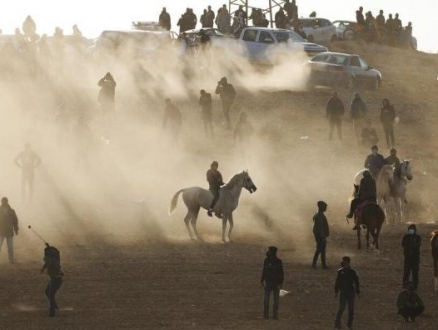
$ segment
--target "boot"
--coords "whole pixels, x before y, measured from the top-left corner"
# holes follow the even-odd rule
[[[207,215],[210,217],[214,216],[213,215],[213,209],[210,208],[207,212]]]
[[[217,218],[222,219],[222,214],[217,212],[216,211],[215,215]]]

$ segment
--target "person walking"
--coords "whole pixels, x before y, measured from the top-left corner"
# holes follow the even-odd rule
[[[383,107],[382,107],[380,115],[380,119],[383,127],[384,132],[387,145],[388,148],[394,147],[395,145],[394,129],[393,127],[396,116],[395,109],[390,103],[388,99],[384,99],[382,102]]]
[[[343,102],[339,99],[337,91],[334,91],[332,97],[328,101],[326,105],[326,115],[329,121],[330,125],[329,140],[331,141],[333,137],[333,132],[336,126],[339,140],[342,140],[342,117],[344,114],[345,108]]]
[[[209,215],[208,216],[212,217],[214,208],[220,196],[219,193],[220,188],[224,185],[222,174],[218,171],[218,167],[219,165],[217,161],[213,161],[209,169],[206,174],[206,178],[209,184],[209,190],[213,195],[213,199],[211,204],[207,213]],[[217,217],[221,218],[221,216],[220,212],[215,213]]]
[[[8,197],[3,197],[1,201],[0,212],[0,251],[5,239],[7,244],[9,261],[11,264],[15,263],[14,254],[13,240],[14,234],[18,235],[19,230],[18,223],[18,219],[15,210],[11,208],[8,202]]]
[[[273,319],[278,320],[279,300],[279,295],[284,279],[284,272],[282,260],[277,257],[277,253],[278,249],[274,246],[270,246],[266,253],[266,257],[264,261],[262,274],[260,283],[264,290],[264,311],[263,313],[264,319],[269,319],[269,306],[271,293],[273,293]]]
[[[201,107],[201,112],[202,118],[204,125],[205,136],[211,138],[215,137],[214,136],[213,124],[212,115],[212,98],[211,94],[206,92],[205,90],[201,90],[200,93],[200,97],[199,104]]]
[[[420,257],[421,237],[417,233],[417,229],[415,224],[411,224],[408,228],[408,233],[404,235],[401,246],[402,245],[404,252],[404,263],[403,286],[406,288],[409,281],[410,275],[412,272],[413,288],[415,291],[418,289],[419,281],[419,271]]]
[[[116,83],[113,77],[110,72],[107,72],[105,76],[99,80],[98,85],[101,88],[98,95],[98,101],[102,108],[104,114],[108,113],[113,111],[115,106],[115,95]]]
[[[362,99],[359,93],[356,92],[354,95],[354,98],[350,106],[350,112],[351,118],[353,122],[353,127],[356,138],[358,143],[360,144],[361,140],[361,134],[362,130],[364,127],[364,121],[366,116],[367,110],[366,104],[365,103]]]
[[[34,189],[34,174],[35,170],[41,163],[41,158],[31,148],[29,143],[26,143],[24,151],[20,152],[15,159],[14,162],[17,167],[21,168],[22,172],[21,188],[22,200],[26,202],[26,184],[29,188],[28,202],[32,201]]]
[[[227,129],[231,129],[231,125],[230,114],[231,107],[236,97],[236,92],[232,84],[228,83],[227,78],[223,77],[218,83],[215,93],[219,95],[220,95],[223,113],[225,121],[226,127]]]
[[[353,322],[354,316],[354,307],[355,299],[356,295],[360,296],[360,291],[359,278],[355,270],[350,267],[351,259],[347,256],[343,256],[341,263],[341,268],[337,272],[337,276],[335,284],[335,298],[337,298],[339,293],[339,307],[336,318],[335,323],[335,329],[341,329],[341,321],[343,313],[348,303],[348,318],[347,325],[349,329],[352,329]]]
[[[313,216],[313,233],[315,238],[316,244],[316,250],[314,255],[312,264],[312,268],[316,269],[316,265],[319,255],[321,255],[321,263],[323,269],[328,269],[326,262],[326,251],[327,237],[329,237],[329,228],[327,219],[324,214],[327,209],[327,204],[323,201],[318,201],[317,204],[318,209],[317,213]]]
[[[398,314],[402,316],[406,323],[411,322],[415,322],[416,317],[417,317],[423,313],[425,308],[422,300],[418,294],[414,289],[413,283],[409,281],[406,285],[406,287],[399,295],[397,299],[397,303],[396,303],[398,310]]]
[[[44,264],[40,272],[43,273],[46,271],[50,278],[50,280],[45,290],[45,294],[49,300],[49,316],[54,317],[58,308],[55,297],[57,292],[60,288],[63,282],[63,276],[64,274],[61,268],[60,255],[59,250],[54,247],[49,245],[46,242],[46,247],[44,251]]]
[[[168,126],[169,122],[169,126],[172,144],[175,145],[177,142],[182,123],[182,118],[180,110],[173,104],[168,97],[165,101],[165,107],[162,126],[165,131]]]

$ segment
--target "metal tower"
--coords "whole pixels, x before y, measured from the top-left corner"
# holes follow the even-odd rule
[[[263,14],[266,14],[267,18],[269,14],[270,27],[274,27],[274,15],[273,10],[276,8],[280,7],[284,7],[284,5],[286,1],[280,0],[265,0],[269,3],[268,4],[269,7],[265,9],[261,8]],[[232,16],[233,16],[235,12],[239,9],[239,6],[243,6],[246,12],[249,15],[248,9],[260,8],[259,7],[255,7],[250,5],[250,0],[229,0],[229,11]]]

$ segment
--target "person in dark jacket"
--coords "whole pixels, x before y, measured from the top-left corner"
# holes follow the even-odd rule
[[[226,123],[226,127],[227,129],[231,129],[231,122],[229,113],[236,96],[236,92],[232,84],[228,83],[227,78],[223,77],[218,83],[215,93],[220,95],[223,113]]]
[[[376,180],[379,173],[382,168],[385,164],[385,160],[383,156],[382,155],[378,153],[378,147],[375,145],[371,147],[372,154],[368,156],[367,157],[364,164],[364,167],[368,169],[371,173],[374,179]]]
[[[274,299],[273,314],[273,319],[278,319],[279,299],[279,293],[284,280],[284,272],[282,260],[277,257],[277,253],[278,249],[271,245],[266,253],[266,257],[264,261],[263,269],[261,279],[261,284],[264,288],[264,319],[269,319],[269,304],[271,292],[273,292]]]
[[[316,264],[320,254],[321,256],[322,269],[327,269],[326,258],[326,251],[327,237],[329,237],[329,228],[327,219],[324,214],[327,209],[327,204],[323,201],[317,201],[318,212],[313,216],[313,233],[315,238],[316,244],[316,249],[313,260],[312,264],[312,268],[316,268]]]
[[[343,102],[339,98],[337,92],[334,92],[332,97],[328,101],[326,105],[326,115],[329,121],[330,125],[329,140],[331,141],[333,137],[333,132],[336,126],[339,140],[342,140],[342,117],[344,114],[345,108]]]
[[[201,90],[200,93],[200,97],[199,104],[201,107],[201,112],[202,118],[204,125],[204,129],[206,137],[208,137],[213,138],[214,136],[213,126],[212,113],[212,98],[211,94],[206,92],[205,90]]]
[[[43,273],[46,271],[50,278],[50,280],[46,288],[45,293],[49,301],[49,316],[54,317],[56,313],[55,311],[59,308],[56,302],[55,296],[57,292],[60,288],[62,284],[63,280],[63,273],[61,267],[60,259],[59,250],[54,247],[47,244],[44,255],[44,264],[40,272]]]
[[[408,228],[408,233],[403,237],[401,246],[402,245],[404,252],[404,267],[403,284],[405,288],[409,280],[410,274],[412,273],[413,284],[414,290],[418,290],[419,278],[420,250],[421,244],[421,237],[417,233],[416,224],[411,224]]]
[[[385,159],[385,163],[389,165],[393,165],[396,167],[398,167],[400,164],[400,160],[397,156],[397,150],[394,148],[393,147],[390,151],[390,156]]]
[[[388,99],[384,99],[382,102],[383,107],[382,107],[380,115],[380,120],[382,124],[384,131],[386,141],[387,145],[388,148],[396,146],[395,145],[394,129],[393,127],[396,116],[395,109],[390,103]]]
[[[178,137],[181,127],[182,122],[182,118],[180,110],[173,104],[172,103],[170,99],[166,99],[165,102],[165,107],[163,119],[163,123],[162,125],[163,129],[167,129],[167,123],[169,123],[171,137],[172,143],[176,143],[178,139]]]
[[[164,29],[170,31],[171,27],[171,18],[165,7],[163,7],[162,11],[159,17],[159,25]]]
[[[350,112],[351,118],[353,121],[353,126],[354,130],[358,143],[360,142],[361,133],[362,129],[364,126],[364,121],[366,116],[367,110],[366,104],[365,103],[362,99],[359,93],[356,92],[354,95],[354,98],[350,106]]]
[[[8,250],[9,263],[14,263],[14,255],[13,240],[14,234],[18,235],[19,230],[18,225],[18,219],[14,209],[11,208],[8,202],[8,197],[3,197],[1,201],[0,212],[0,252],[4,241],[6,239]]]
[[[283,8],[280,7],[278,11],[275,15],[275,24],[276,28],[285,29],[286,27],[287,21],[287,17],[284,12]]]
[[[376,203],[376,183],[369,171],[363,172],[363,177],[360,182],[358,193],[358,197],[352,200],[350,207],[350,211],[346,218],[352,218],[358,206],[362,203],[368,201],[371,203]],[[356,230],[360,224],[359,222],[356,222],[353,230]],[[359,221],[361,219],[355,219]]]
[[[379,140],[376,130],[373,128],[372,123],[370,120],[368,120],[365,127],[361,129],[361,143],[363,146],[370,147],[377,144]]]
[[[335,299],[340,292],[339,299],[340,297],[339,304],[340,303],[336,318],[335,325],[336,330],[341,328],[341,321],[343,313],[348,302],[348,320],[347,325],[350,330],[352,327],[354,315],[354,305],[356,293],[359,297],[360,291],[359,278],[355,270],[351,268],[350,264],[351,260],[348,256],[343,256],[341,264],[341,268],[337,272],[337,276],[335,284]]]
[[[366,24],[365,21],[365,19],[363,13],[363,7],[360,7],[359,10],[356,11],[356,20],[358,24],[359,25],[364,28]]]
[[[406,289],[402,291],[399,295],[397,299],[397,306],[399,315],[403,316],[406,323],[410,322],[415,322],[416,317],[417,317],[423,313],[425,308],[423,302],[418,293],[414,291],[414,287],[412,282],[407,282]]]
[[[211,6],[206,7],[208,8],[206,15],[205,13],[204,24],[206,28],[212,28],[214,23],[215,18],[215,14],[213,10],[212,11]]]
[[[224,185],[222,174],[218,171],[218,167],[219,165],[217,161],[213,161],[210,168],[207,172],[206,174],[206,178],[209,184],[209,189],[213,196],[214,197],[207,213],[210,218],[213,214],[213,211],[216,204],[219,199],[220,195],[219,192],[220,188]],[[218,211],[216,214],[217,217],[221,218],[221,215]]]
[[[117,85],[113,77],[109,71],[104,77],[99,80],[98,85],[100,88],[101,86],[100,92],[99,90],[98,100],[102,107],[105,112],[114,110],[115,102],[115,93],[116,85]]]

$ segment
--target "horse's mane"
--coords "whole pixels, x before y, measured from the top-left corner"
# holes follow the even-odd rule
[[[230,189],[234,187],[237,183],[241,177],[245,172],[240,172],[242,173],[235,174],[230,180],[223,188],[226,189]]]

